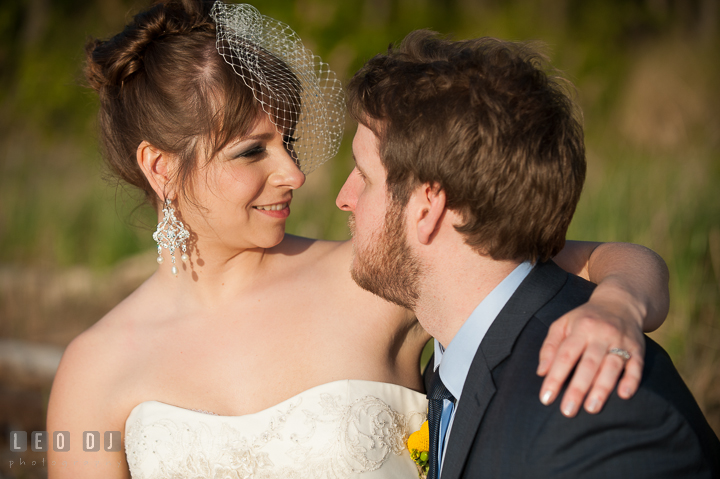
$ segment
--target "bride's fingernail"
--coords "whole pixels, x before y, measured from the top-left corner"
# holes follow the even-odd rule
[[[562,412],[565,416],[570,417],[573,413],[575,404],[573,404],[575,403],[571,401],[563,408]]]
[[[588,405],[587,410],[591,413],[595,413],[599,410],[600,402],[597,398],[593,398]]]
[[[545,405],[549,405],[552,394],[552,392],[548,390],[544,393],[543,394],[541,398],[541,402]]]

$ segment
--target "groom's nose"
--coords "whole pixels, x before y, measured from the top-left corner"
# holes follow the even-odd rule
[[[336,201],[336,206],[343,211],[354,211],[357,203],[358,184],[358,174],[355,169],[353,169],[337,196]]]

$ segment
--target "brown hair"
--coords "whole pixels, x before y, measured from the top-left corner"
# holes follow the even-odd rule
[[[447,207],[460,213],[465,222],[455,228],[464,235],[466,243],[497,260],[547,260],[561,250],[583,185],[586,169],[582,128],[576,116],[577,110],[557,79],[545,73],[545,63],[528,45],[486,38],[455,42],[440,38],[436,32],[421,30],[410,33],[399,46],[373,58],[353,77],[348,86],[348,105],[350,113],[378,136],[381,160],[386,170],[389,195],[396,206],[405,206],[414,188],[423,183],[438,184],[446,193]]]
[[[100,100],[99,124],[106,160],[112,171],[125,181],[143,190],[148,200],[154,199],[154,193],[136,161],[137,148],[143,140],[178,159],[173,179],[185,195],[201,152],[209,160],[232,140],[248,133],[255,124],[261,109],[251,90],[218,53],[216,46],[216,28],[210,14],[213,2],[206,0],[160,0],[147,10],[136,15],[122,32],[105,41],[94,39],[87,42],[85,75],[90,86],[98,92]],[[288,86],[291,95],[298,95],[299,82]],[[267,53],[259,50],[261,62]],[[278,58],[265,61],[273,61],[277,68]]]

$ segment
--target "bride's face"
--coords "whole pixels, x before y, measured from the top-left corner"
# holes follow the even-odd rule
[[[231,251],[252,248],[268,248],[276,245],[283,239],[286,219],[289,214],[292,191],[304,183],[305,177],[289,154],[281,135],[266,116],[261,119],[250,133],[225,147],[211,161],[201,164],[193,180],[193,197],[199,208],[181,202],[179,206],[188,228],[198,236],[198,253],[202,254],[203,243],[221,247]]]

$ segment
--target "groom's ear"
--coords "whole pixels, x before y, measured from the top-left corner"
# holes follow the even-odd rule
[[[440,228],[446,208],[446,198],[444,190],[436,183],[425,183],[419,188],[411,201],[414,202],[417,227],[418,241],[422,244],[426,245],[430,244]]]

